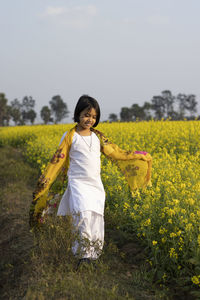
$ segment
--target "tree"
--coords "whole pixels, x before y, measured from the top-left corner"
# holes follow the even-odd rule
[[[31,123],[33,125],[34,122],[37,115],[35,111],[32,109],[31,109],[25,114],[27,114],[26,117]]]
[[[176,98],[178,103],[179,111],[179,119],[184,119],[185,115],[185,111],[187,106],[187,96],[185,94],[179,93]]]
[[[161,93],[162,95],[163,101],[165,108],[166,115],[167,119],[169,117],[173,118],[172,117],[174,114],[174,110],[173,106],[175,97],[172,95],[171,91],[167,90],[166,90]]]
[[[8,101],[4,93],[0,93],[0,126],[5,126],[6,124],[5,125],[5,120],[7,120],[8,116],[8,112],[7,101]]]
[[[11,106],[9,105],[6,106],[6,111],[4,117],[4,122],[5,126],[9,126],[9,122],[11,118]]]
[[[22,106],[18,99],[13,99],[15,100],[11,101],[11,115],[12,119],[15,123],[15,125],[18,125],[22,123],[21,116],[21,106]]]
[[[121,110],[120,115],[121,121],[123,121],[127,122],[132,121],[132,112],[130,108],[126,107],[122,107]]]
[[[138,119],[139,120],[147,120],[151,119],[151,115],[150,111],[152,108],[152,107],[151,103],[147,102],[145,102],[143,106],[140,106],[140,105],[136,103],[131,106],[130,108],[126,107],[122,107],[121,110],[120,115],[121,121],[134,121]]]
[[[51,98],[53,99],[49,102],[51,107],[51,111],[55,118],[54,117],[54,122],[57,124],[59,122],[64,118],[68,116],[69,112],[67,106],[67,105],[62,99],[60,95],[57,95]]]
[[[186,99],[186,108],[190,113],[190,117],[193,118],[194,118],[194,115],[197,111],[197,105],[196,96],[194,95],[188,95]]]
[[[153,96],[152,101],[151,99],[152,103],[152,106],[151,104],[152,110],[156,111],[155,112],[155,117],[159,120],[163,118],[164,118],[165,114],[165,101],[163,97],[161,96]]]
[[[52,117],[51,116],[51,111],[49,107],[47,106],[43,106],[40,112],[40,115],[42,119],[44,122],[44,124],[48,124],[48,123],[53,121]]]
[[[113,113],[111,113],[110,115],[109,113],[109,118],[110,122],[116,122],[118,119],[117,115]]]
[[[145,119],[145,113],[143,107],[142,107],[137,104],[133,104],[131,107],[131,109],[133,120],[141,120]]]
[[[179,112],[179,119],[183,119],[185,116],[186,111],[188,110],[190,114],[190,118],[194,118],[194,115],[197,111],[197,105],[196,96],[192,94],[188,95],[183,94],[179,93],[176,98],[177,102],[178,102]]]
[[[33,109],[35,105],[35,100],[30,96],[25,96],[22,101],[21,110],[22,108],[21,112],[22,120],[22,124],[26,124],[27,121],[30,121],[33,125],[34,120],[36,116],[36,114],[34,110]]]
[[[145,102],[143,106],[143,108],[145,116],[145,120],[150,120],[151,119],[151,115],[150,111],[152,108],[150,103],[149,102]]]
[[[35,101],[31,96],[27,97],[29,96],[25,96],[22,101],[22,108],[27,111],[28,111],[33,108],[34,108],[35,104]]]
[[[155,111],[155,116],[157,119],[168,118],[173,118],[176,114],[174,110],[174,106],[175,98],[172,94],[170,90],[165,90],[160,93],[162,94],[158,96],[154,96],[151,101],[151,109]]]

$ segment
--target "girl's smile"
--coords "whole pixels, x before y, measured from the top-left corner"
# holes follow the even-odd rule
[[[97,114],[94,108],[91,108],[89,111],[88,108],[87,108],[85,109],[80,113],[78,126],[78,130],[80,131],[87,130],[85,131],[90,130],[91,127],[95,124],[96,120]]]

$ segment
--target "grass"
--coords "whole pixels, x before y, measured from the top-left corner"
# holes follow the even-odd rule
[[[38,171],[25,162],[20,150],[9,147],[0,148],[0,195],[1,237],[0,241],[1,251],[1,263],[0,267],[1,273],[0,281],[1,289],[0,298],[5,299],[94,299],[133,299],[137,300],[156,299],[195,299],[187,297],[182,293],[174,296],[172,291],[163,286],[156,285],[153,280],[153,274],[146,262],[146,253],[133,234],[127,234],[116,230],[112,216],[106,214],[105,218],[106,230],[106,239],[103,253],[97,264],[97,269],[89,265],[76,270],[77,262],[70,250],[75,237],[72,233],[70,219],[66,217],[62,218],[50,218],[38,233],[31,232],[28,223],[28,213],[33,191],[38,177]]]
[[[23,162],[20,150],[9,148],[0,148],[0,202],[1,206],[0,210],[1,243],[0,251],[1,261],[1,278],[0,282],[2,290],[1,295],[2,299],[17,299],[23,294],[27,287],[26,273],[29,273],[30,255],[33,245],[33,241],[29,231],[28,222],[28,212],[33,186],[39,173]]]

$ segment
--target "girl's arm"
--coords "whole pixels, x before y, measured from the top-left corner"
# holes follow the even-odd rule
[[[41,217],[43,210],[46,208],[49,195],[49,190],[52,184],[60,173],[60,172],[64,172],[67,164],[68,158],[68,153],[69,147],[67,142],[65,139],[66,135],[66,131],[61,139],[59,146],[57,150],[48,164],[46,168],[43,172],[38,181],[36,189],[33,194],[33,200],[30,209],[30,221],[31,227],[34,223],[38,223]]]

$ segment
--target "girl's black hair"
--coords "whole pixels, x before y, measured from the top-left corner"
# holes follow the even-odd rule
[[[100,108],[98,102],[93,98],[87,95],[82,95],[79,99],[76,105],[74,113],[74,121],[78,123],[79,123],[80,119],[79,121],[80,114],[84,109],[88,108],[88,111],[92,109],[93,107],[95,110],[97,115],[96,117],[96,121],[93,127],[96,127],[98,125],[100,118]]]

